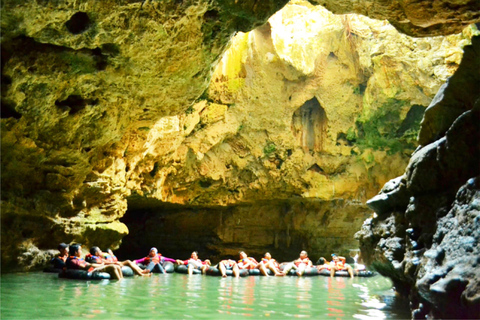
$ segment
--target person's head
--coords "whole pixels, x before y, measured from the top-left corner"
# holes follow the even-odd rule
[[[308,253],[304,250],[302,252],[301,250],[300,257],[302,259],[304,259],[308,257]]]
[[[322,257],[318,259],[320,260],[317,261],[317,265],[324,265],[326,263],[326,259]]]
[[[60,243],[57,248],[60,253],[60,254],[65,255],[68,253],[68,245],[64,243]]]
[[[243,251],[240,251],[239,254],[240,258],[243,259],[247,258],[247,254]]]
[[[79,244],[74,244],[69,246],[69,255],[71,256],[75,256],[80,257],[81,255],[81,245]]]
[[[337,255],[336,254],[332,254],[332,261],[337,262],[339,259]]]
[[[196,260],[197,258],[198,260],[198,253],[195,251],[194,250],[191,254],[191,258]]]
[[[152,247],[149,252],[149,256],[153,257],[154,256],[158,253],[158,252],[157,248],[153,247]]]
[[[90,252],[91,255],[96,256],[100,256],[102,252],[101,251],[99,247],[95,246],[93,247],[91,247]]]
[[[266,252],[264,256],[264,258],[269,259],[271,259],[271,254],[268,252]]]

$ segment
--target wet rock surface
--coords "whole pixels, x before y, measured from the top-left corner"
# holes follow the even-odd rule
[[[480,301],[478,293],[479,281],[479,264],[480,236],[479,221],[480,186],[479,182],[480,168],[480,86],[469,92],[469,99],[476,101],[469,110],[464,112],[453,121],[444,136],[418,150],[412,157],[403,177],[409,200],[405,210],[389,210],[390,206],[388,197],[391,186],[386,186],[383,194],[371,200],[374,204],[371,208],[380,209],[380,213],[372,219],[365,222],[361,230],[357,233],[365,259],[384,275],[392,278],[398,291],[412,299],[412,317],[420,319],[429,316],[436,318],[477,318],[480,314]],[[472,46],[465,51],[466,56],[462,63],[464,70],[469,70],[473,78],[478,76],[478,54],[480,46],[480,37],[473,38]],[[440,94],[455,96],[457,88],[462,93],[463,88],[452,85],[452,80]],[[422,125],[422,130],[429,130],[427,114]],[[395,188],[396,184],[389,183]]]

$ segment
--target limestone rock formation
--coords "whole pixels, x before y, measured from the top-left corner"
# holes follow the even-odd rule
[[[389,24],[355,16],[335,17],[322,8],[296,1],[254,32],[238,35],[224,61],[217,63],[234,31],[247,31],[262,24],[287,1],[174,1],[82,1],[55,2],[39,1],[2,1],[2,208],[2,271],[39,266],[44,251],[62,242],[80,242],[86,245],[117,246],[129,231],[121,219],[129,207],[153,213],[147,219],[164,222],[166,227],[183,220],[183,227],[196,231],[194,221],[208,221],[227,212],[225,220],[210,222],[205,240],[212,256],[232,253],[237,247],[245,247],[255,253],[270,247],[287,255],[301,247],[314,250],[317,254],[351,248],[357,243],[349,237],[369,212],[361,202],[374,195],[385,181],[402,173],[415,144],[416,129],[424,110],[442,84],[455,71],[473,29],[445,38],[413,39],[397,33]],[[251,231],[258,221],[267,222],[265,234]],[[266,243],[256,248],[248,242],[253,236],[257,242],[263,235]],[[135,239],[137,230],[132,222],[131,236]],[[175,218],[155,214],[174,212]],[[435,27],[416,34],[435,33]],[[217,62],[211,86],[206,90]]]
[[[56,247],[55,242],[79,241],[86,244],[96,243],[101,246],[116,245],[128,231],[125,225],[118,221],[127,208],[129,169],[125,156],[138,152],[147,136],[145,129],[167,115],[182,113],[207,87],[211,68],[222,53],[232,34],[237,30],[247,31],[261,23],[284,5],[286,1],[208,1],[84,1],[3,1],[1,11],[2,43],[2,222],[2,271],[8,270],[12,266],[18,267],[16,258],[29,243],[43,249]]]
[[[461,32],[463,28],[470,24],[480,21],[480,4],[478,1],[464,0],[457,1],[443,0],[415,0],[417,1],[407,0],[375,1],[367,0],[356,1],[344,0],[310,0],[311,3],[322,5],[334,13],[341,14],[354,12],[368,16],[380,20],[386,19],[400,31],[406,34],[417,36],[422,36],[443,35]]]
[[[480,144],[480,88],[478,84],[468,92],[468,100],[476,101],[474,105],[465,105],[459,101],[457,109],[467,109],[453,121],[447,112],[446,122],[450,120],[449,129],[434,141],[416,151],[412,157],[404,175],[391,184],[392,188],[384,188],[383,193],[371,200],[373,209],[379,211],[377,216],[366,221],[358,233],[364,258],[383,274],[393,279],[396,289],[412,299],[413,317],[421,319],[428,315],[437,318],[475,318],[480,315],[479,280],[480,206]],[[480,83],[479,62],[480,36],[472,38],[472,45],[465,48],[465,54],[459,70],[463,70],[467,82]],[[467,84],[452,78],[431,104],[436,105],[444,96],[461,97]],[[430,135],[432,117],[426,114],[423,121],[420,136],[425,131]]]

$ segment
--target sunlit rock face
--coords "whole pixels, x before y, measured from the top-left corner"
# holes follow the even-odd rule
[[[353,12],[365,15],[380,20],[386,19],[400,31],[406,34],[414,36],[426,36],[451,34],[461,32],[463,28],[470,24],[480,21],[480,5],[478,2],[469,0],[459,0],[455,1],[445,0],[400,0],[380,1],[362,0],[358,1],[344,0],[310,0],[311,3],[322,5],[334,13],[340,14]]]
[[[149,133],[147,156],[130,163],[131,175],[130,187],[137,195],[131,198],[132,211],[140,201],[138,197],[155,198],[164,203],[173,203],[187,206],[190,213],[198,219],[209,212],[232,212],[233,218],[248,215],[249,219],[239,218],[240,224],[219,224],[195,243],[205,243],[210,249],[209,254],[220,256],[239,249],[260,251],[259,244],[275,252],[274,238],[252,230],[266,220],[257,202],[269,202],[274,210],[269,211],[272,218],[283,210],[274,204],[301,201],[307,206],[292,212],[306,223],[288,226],[292,232],[302,232],[310,235],[303,245],[315,258],[333,252],[345,254],[358,246],[352,235],[370,213],[362,204],[389,179],[402,173],[417,145],[415,140],[423,113],[440,87],[456,70],[463,54],[462,45],[469,42],[471,28],[459,35],[431,38],[413,38],[400,34],[388,23],[353,15],[337,16],[320,7],[299,1],[291,3],[270,18],[268,24],[247,34],[238,34],[216,68],[206,95],[179,117],[162,118]],[[167,218],[162,203],[152,204],[150,210],[152,226],[177,217],[170,214],[178,209],[178,220],[186,208],[169,208]],[[148,249],[147,241],[166,244],[166,234],[176,243],[183,243],[184,234],[171,227],[144,240],[143,249]],[[323,211],[316,205],[323,200],[337,223],[325,220],[321,228],[306,217],[313,216],[322,221]],[[301,250],[285,241],[281,247],[288,256]],[[245,236],[229,242],[219,234],[237,234],[239,229]],[[125,247],[130,242],[141,243],[140,239],[125,238]],[[197,232],[187,232],[192,239]],[[231,207],[212,209],[219,205]]]
[[[430,111],[450,105],[450,110],[456,110],[458,117],[452,118],[453,112],[449,113],[441,120],[440,113],[426,113],[422,123],[420,137],[430,136],[433,141],[418,149],[412,156],[404,174],[386,184],[380,194],[367,202],[376,213],[375,217],[366,221],[358,234],[364,259],[380,272],[393,280],[398,291],[411,298],[414,318],[423,319],[427,316],[435,318],[478,318],[480,311],[479,285],[480,273],[479,263],[480,247],[480,143],[480,86],[472,87],[471,83],[480,83],[480,35],[472,38],[472,45],[465,47],[465,54],[457,72],[439,92],[429,107]],[[448,128],[445,132],[439,130],[435,136],[431,136],[432,128],[439,128],[439,123]]]
[[[18,265],[16,259],[27,247],[54,248],[58,242],[79,241],[87,245],[95,243],[101,246],[117,245],[122,237],[128,233],[126,226],[118,221],[127,208],[126,197],[130,194],[127,156],[142,158],[149,129],[161,118],[182,113],[207,87],[211,68],[219,57],[232,34],[237,30],[247,31],[258,25],[283,6],[286,1],[214,1],[4,1],[1,8],[2,44],[2,272]],[[28,262],[21,267],[31,267]]]

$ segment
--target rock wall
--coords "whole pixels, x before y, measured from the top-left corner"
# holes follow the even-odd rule
[[[412,157],[404,175],[386,184],[381,193],[366,203],[376,212],[375,217],[366,221],[358,233],[364,258],[383,274],[393,279],[397,290],[411,298],[414,318],[422,319],[426,316],[437,318],[477,318],[480,314],[479,278],[480,231],[480,146],[478,142],[480,137],[480,87],[472,84],[480,84],[480,36],[475,36],[471,46],[465,47],[465,54],[458,71],[439,92],[429,107],[430,113],[426,113],[422,124],[420,136],[438,137],[434,141],[418,149]],[[448,113],[446,117],[433,111],[444,108],[446,104],[452,109],[457,108],[458,117],[454,121]],[[436,122],[448,127],[445,134],[441,128],[432,136],[432,129]],[[470,88],[467,97],[461,96],[466,88]],[[462,99],[476,103],[461,103]]]
[[[120,239],[128,233],[127,227],[118,221],[127,208],[126,198],[129,194],[126,155],[140,154],[147,135],[145,129],[164,117],[183,112],[207,87],[211,68],[223,52],[232,34],[237,30],[247,31],[261,23],[284,5],[287,1],[243,1],[239,4],[233,1],[85,1],[4,1],[1,8],[2,50],[2,272],[17,264],[17,259],[24,247],[55,248],[58,241],[118,246]],[[19,267],[29,268],[29,264]]]
[[[390,23],[403,33],[415,36],[422,36],[443,35],[461,32],[462,29],[468,25],[479,21],[480,17],[480,5],[477,1],[463,0],[456,1],[442,0],[437,0],[433,1],[425,0],[404,0],[376,1],[362,0],[358,1],[342,0],[311,0],[310,2],[324,6],[329,10],[337,14],[354,12],[368,16],[372,18],[383,20],[388,19]]]

